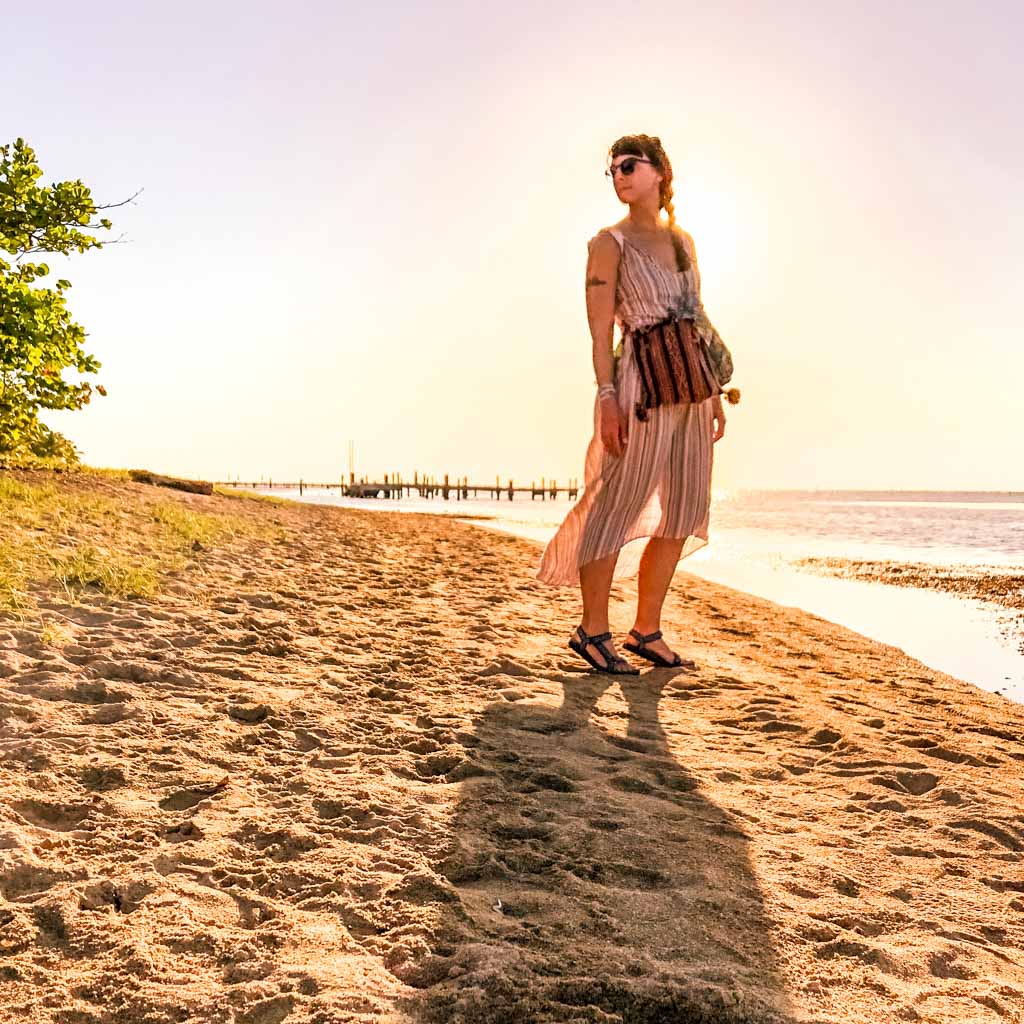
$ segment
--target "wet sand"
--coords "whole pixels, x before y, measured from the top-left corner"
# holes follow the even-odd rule
[[[245,1024],[364,1022],[982,1022],[1019,1021],[1024,1001],[1024,709],[823,619],[678,572],[666,606],[665,635],[696,670],[653,669],[626,680],[594,675],[564,644],[578,616],[578,594],[534,581],[536,543],[439,517],[173,494],[135,483],[92,483],[133,506],[171,498],[186,507],[253,517],[281,528],[276,542],[231,537],[198,554],[154,599],[121,601],[90,593],[74,605],[56,588],[39,590],[44,615],[67,627],[63,643],[43,642],[38,624],[0,619],[0,1021],[98,1022],[230,1021]],[[613,587],[612,626],[620,638],[631,623],[632,582]]]
[[[935,590],[995,604],[1010,612],[1002,617],[1004,634],[1012,639],[1024,654],[1024,574],[1002,565],[996,566],[947,565],[889,560],[868,560],[812,557],[795,560],[794,564],[805,570],[824,575],[858,579],[898,586]]]

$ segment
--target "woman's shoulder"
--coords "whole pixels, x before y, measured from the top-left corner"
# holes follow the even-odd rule
[[[621,222],[600,229],[588,240],[588,245],[592,245],[599,239],[603,237],[609,237],[615,240],[616,244],[621,246],[622,240],[629,237],[628,233]],[[677,223],[670,229],[676,236],[682,240],[687,249],[692,255],[695,248],[692,236]]]
[[[622,235],[620,230],[617,225],[613,225],[600,228],[588,241],[588,249],[593,248],[597,243],[610,248],[613,244],[616,249],[620,248]]]
[[[693,240],[692,235],[676,223],[672,229],[677,237],[682,241],[691,259],[695,258],[695,244]]]

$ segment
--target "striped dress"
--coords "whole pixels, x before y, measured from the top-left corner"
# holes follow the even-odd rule
[[[683,538],[681,560],[707,544],[713,452],[713,398],[698,403],[663,405],[650,410],[646,421],[637,420],[634,409],[641,392],[640,376],[633,355],[628,332],[687,310],[696,310],[703,319],[699,272],[691,240],[683,234],[691,265],[690,270],[673,272],[628,240],[618,228],[603,229],[613,236],[621,249],[614,315],[623,337],[615,351],[615,380],[619,405],[627,420],[627,444],[618,458],[606,450],[600,438],[599,398],[595,397],[592,435],[586,451],[583,488],[579,498],[544,549],[536,578],[554,586],[578,585],[580,566],[618,551],[614,580],[636,575],[647,537]]]

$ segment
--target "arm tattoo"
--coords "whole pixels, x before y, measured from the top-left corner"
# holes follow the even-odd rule
[[[597,276],[595,276],[586,278],[586,287],[599,286],[607,284],[606,281]]]

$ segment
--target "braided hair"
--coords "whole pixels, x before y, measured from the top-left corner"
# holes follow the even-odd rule
[[[672,166],[659,138],[642,134],[624,136],[615,141],[609,151],[609,158],[631,154],[638,154],[650,160],[655,168],[662,176],[659,192],[659,209],[664,208],[668,215],[668,224],[679,270],[689,270],[691,265],[689,254],[676,228],[672,181],[673,177]]]

